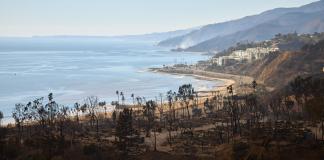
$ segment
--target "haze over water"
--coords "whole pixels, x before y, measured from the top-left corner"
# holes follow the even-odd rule
[[[84,39],[76,38],[26,38],[22,39],[10,38],[1,38],[0,43],[0,110],[4,112],[5,116],[11,116],[15,103],[26,103],[38,97],[43,97],[47,98],[48,93],[52,92],[56,101],[61,104],[72,106],[76,102],[83,103],[83,99],[91,95],[98,96],[100,100],[109,103],[117,98],[115,90],[124,91],[126,100],[131,101],[130,95],[133,93],[137,96],[146,97],[149,99],[153,99],[161,93],[165,94],[169,90],[177,91],[178,87],[183,84],[190,83],[198,90],[206,90],[217,85],[221,85],[221,82],[217,83],[203,80],[199,80],[192,77],[175,75],[162,74],[149,72],[147,69],[151,67],[159,67],[176,63],[194,63],[200,60],[206,59],[209,57],[199,54],[170,52],[169,49],[156,47],[153,42],[141,42],[101,39],[99,38]]]

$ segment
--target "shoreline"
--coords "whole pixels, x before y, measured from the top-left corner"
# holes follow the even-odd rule
[[[184,68],[173,68],[166,67],[168,68],[149,68],[149,71],[157,73],[168,74],[176,75],[191,76],[195,78],[200,79],[212,81],[218,80],[223,82],[224,83],[220,86],[215,86],[210,90],[206,92],[224,92],[226,91],[228,86],[233,85],[234,87],[238,87],[242,84],[249,84],[254,80],[252,77],[223,73],[207,71],[199,70]]]
[[[227,92],[227,87],[231,85],[235,86],[239,86],[241,82],[250,83],[253,81],[253,78],[245,76],[234,75],[223,73],[213,72],[198,70],[179,68],[168,69],[162,68],[149,68],[148,71],[155,73],[164,74],[168,74],[186,76],[190,76],[201,80],[214,81],[215,83],[215,80],[224,82],[220,85],[215,85],[210,89],[202,91],[198,91],[202,94],[202,96],[207,98],[213,96],[215,92],[218,92],[222,94],[226,94]],[[13,124],[15,122],[8,120],[10,121],[3,121],[2,124],[3,125]],[[111,111],[107,111],[108,115],[112,113]],[[129,106],[131,107],[129,108],[137,108],[135,107]],[[11,117],[7,117],[5,118],[11,119]],[[111,107],[113,106],[107,105]],[[71,117],[73,117],[72,114]]]

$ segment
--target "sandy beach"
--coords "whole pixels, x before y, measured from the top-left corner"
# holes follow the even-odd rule
[[[254,80],[252,77],[237,75],[222,73],[198,70],[193,69],[183,68],[165,67],[167,68],[151,68],[150,71],[155,72],[170,74],[178,75],[191,76],[200,79],[212,81],[215,80],[222,81],[224,85],[220,86],[216,86],[211,90],[207,92],[219,92],[223,93],[226,92],[226,88],[231,85],[235,86],[233,87],[238,87],[242,84],[249,84]]]

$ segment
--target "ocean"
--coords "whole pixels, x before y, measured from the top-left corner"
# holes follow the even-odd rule
[[[160,93],[165,94],[168,90],[172,90],[176,91],[180,85],[190,83],[194,86],[196,90],[207,90],[222,84],[222,81],[217,82],[213,81],[201,80],[188,76],[172,75],[156,73],[147,70],[151,67],[160,67],[177,63],[182,63],[193,64],[200,60],[206,60],[208,56],[197,53],[171,52],[169,48],[163,48],[155,46],[153,42],[141,41],[116,40],[100,38],[0,38],[0,109],[6,117],[5,121],[10,121],[11,113],[16,103],[26,103],[40,97],[46,97],[50,93],[54,93],[54,100],[60,104],[71,106],[76,102],[83,103],[86,96],[97,96],[100,101],[105,101],[110,104],[111,101],[117,100],[116,90],[125,94],[126,102],[131,102],[131,94],[149,99],[155,99]]]

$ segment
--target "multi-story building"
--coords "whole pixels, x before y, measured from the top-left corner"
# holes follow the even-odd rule
[[[262,47],[256,47],[254,48],[248,48],[245,50],[236,50],[229,54],[231,55],[227,56],[224,56],[212,59],[212,62],[218,65],[219,66],[223,66],[227,64],[229,62],[238,61],[236,62],[241,62],[246,61],[251,62],[255,60],[260,59],[271,53],[280,50],[276,47],[270,48],[271,47],[266,48]]]

